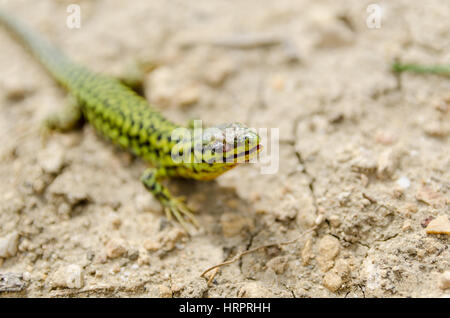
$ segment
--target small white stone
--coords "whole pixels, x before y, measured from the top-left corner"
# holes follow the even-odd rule
[[[392,149],[388,149],[381,153],[378,159],[377,166],[377,177],[383,179],[390,178],[394,173],[398,165],[399,157],[399,153],[396,151]]]
[[[22,276],[23,280],[28,281],[32,280],[31,279],[31,273],[27,271],[26,271],[24,272],[23,272]]]
[[[71,264],[67,266],[62,266],[57,269],[54,273],[51,278],[51,287],[76,288],[82,288],[84,285],[83,272],[81,266],[75,264]]]
[[[342,192],[337,195],[337,199],[339,202],[341,206],[342,206],[349,202],[351,194],[350,192]]]
[[[411,184],[410,179],[405,176],[401,177],[396,181],[396,182],[399,187],[403,189],[405,189],[409,188]]]
[[[39,163],[43,170],[48,173],[53,174],[58,173],[62,168],[64,164],[64,150],[60,146],[54,145],[51,145],[41,153],[39,155],[38,160],[39,158]]]
[[[7,258],[15,256],[17,252],[18,243],[19,237],[19,233],[15,231],[5,236],[0,238],[0,257],[3,258]]]
[[[125,243],[123,240],[112,240],[107,243],[106,248],[106,253],[108,258],[113,259],[120,257],[126,253],[127,251]]]
[[[131,269],[135,270],[139,269],[139,265],[137,264],[133,264],[131,267]]]
[[[70,264],[66,269],[66,273],[67,275],[66,280],[66,284],[68,288],[82,288],[84,284],[82,269],[79,265],[74,264]]]
[[[443,290],[450,288],[450,271],[447,271],[443,273],[440,278],[439,287]]]
[[[315,224],[318,225],[319,225],[324,221],[325,217],[322,215],[318,215],[316,219],[315,220]]]

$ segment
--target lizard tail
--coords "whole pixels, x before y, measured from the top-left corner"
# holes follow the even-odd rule
[[[65,86],[66,86],[70,83],[66,83],[67,76],[67,72],[69,72],[76,67],[60,50],[44,38],[40,36],[11,16],[10,14],[0,10],[0,25],[2,25],[28,49],[49,71],[59,82]]]

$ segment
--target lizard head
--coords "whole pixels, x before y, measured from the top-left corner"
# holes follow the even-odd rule
[[[224,124],[211,127],[205,130],[202,137],[202,147],[203,161],[209,164],[214,163],[232,167],[239,163],[249,162],[253,157],[254,159],[262,149],[261,141],[259,135],[249,128],[242,124],[238,123],[232,123],[228,124]]]

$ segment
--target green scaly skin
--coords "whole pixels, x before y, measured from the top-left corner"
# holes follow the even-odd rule
[[[0,11],[0,22],[23,43],[46,68],[57,81],[69,91],[76,101],[60,113],[50,116],[46,121],[46,126],[51,129],[65,130],[73,127],[75,122],[82,116],[86,119],[104,136],[116,144],[149,162],[154,167],[146,169],[141,178],[142,183],[162,204],[169,219],[173,216],[186,228],[187,221],[197,225],[195,218],[180,200],[172,196],[167,188],[161,184],[161,180],[168,177],[178,177],[202,180],[211,180],[242,162],[249,162],[261,149],[259,136],[241,124],[235,123],[216,127],[217,134],[213,138],[200,140],[203,158],[194,163],[194,141],[186,144],[192,151],[189,162],[175,162],[172,158],[172,149],[178,142],[171,139],[173,130],[182,127],[164,118],[157,110],[149,106],[147,101],[117,79],[92,72],[85,68],[72,62],[55,47],[10,16]],[[225,142],[225,129],[231,130],[232,143]],[[221,162],[221,158],[231,158],[231,161]]]

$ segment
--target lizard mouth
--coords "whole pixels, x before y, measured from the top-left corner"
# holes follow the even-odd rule
[[[225,157],[225,162],[234,162],[234,159],[240,158],[245,156],[245,162],[249,162],[250,156],[252,154],[256,152],[257,154],[261,149],[262,151],[262,145],[258,144],[258,145],[244,152],[239,153],[231,155],[227,157]]]
[[[244,163],[248,163],[252,154],[260,152],[263,147],[259,144],[254,147],[244,152],[239,153],[231,155],[227,157],[223,157],[223,162],[226,163],[233,163],[231,164],[242,163],[240,162],[236,162],[238,158],[245,157],[245,161],[242,162]],[[216,163],[216,159],[213,158],[212,160],[206,161],[207,163],[212,164]]]

